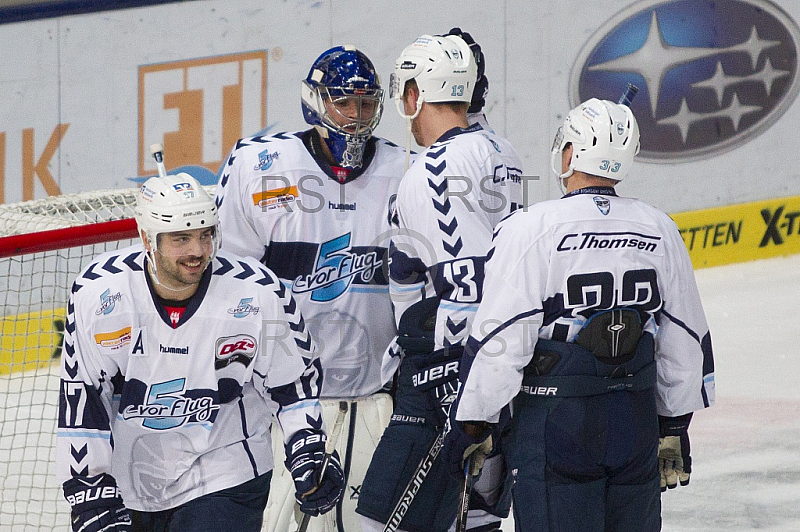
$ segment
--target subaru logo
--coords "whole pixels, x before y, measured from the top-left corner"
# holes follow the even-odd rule
[[[592,97],[616,101],[629,81],[641,90],[631,105],[641,129],[641,158],[653,162],[683,162],[731,150],[750,140],[776,122],[791,105],[798,92],[798,48],[800,44],[800,28],[784,11],[769,0],[643,0],[621,11],[601,27],[584,46],[572,70],[570,82],[570,100],[573,107]]]

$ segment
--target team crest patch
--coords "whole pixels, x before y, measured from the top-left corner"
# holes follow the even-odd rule
[[[596,196],[592,198],[600,212],[604,215],[608,215],[610,211],[610,201],[606,198],[600,196]]]
[[[269,150],[265,150],[258,154],[259,160],[258,164],[255,165],[254,170],[259,170],[264,171],[268,169],[272,166],[274,160],[278,159],[279,155],[277,151],[269,154]]]
[[[101,302],[101,306],[95,311],[95,315],[108,315],[114,310],[116,302],[120,301],[123,295],[119,292],[115,294],[111,294],[109,289],[108,289],[102,293],[100,297]]]
[[[299,195],[297,186],[289,186],[260,192],[252,195],[253,204],[265,210],[272,210],[289,204],[295,201]]]
[[[227,312],[232,315],[236,318],[241,318],[245,317],[250,314],[258,314],[260,307],[257,307],[250,304],[253,300],[253,297],[241,299],[237,307],[228,309]]]

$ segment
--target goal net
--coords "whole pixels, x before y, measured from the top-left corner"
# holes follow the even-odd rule
[[[54,460],[59,386],[59,361],[69,289],[82,267],[102,252],[131,244],[137,232],[133,216],[137,188],[59,196],[23,203],[0,205],[0,530],[69,530],[69,508],[56,481]]]

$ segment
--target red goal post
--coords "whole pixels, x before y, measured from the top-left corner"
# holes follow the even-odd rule
[[[100,253],[136,243],[137,230],[133,219],[137,188],[63,195],[13,204],[0,204],[0,530],[64,530],[69,528],[69,508],[55,479],[55,447],[59,385],[59,361],[70,286],[82,268]],[[214,187],[206,187],[213,198]]]

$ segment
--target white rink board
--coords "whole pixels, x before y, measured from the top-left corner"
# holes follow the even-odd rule
[[[45,168],[62,193],[129,186],[140,173],[140,153],[178,127],[178,109],[164,109],[140,136],[144,102],[151,106],[170,90],[166,85],[141,94],[138,69],[168,63],[260,52],[266,56],[266,125],[274,132],[306,128],[300,111],[299,85],[317,55],[334,44],[354,43],[371,57],[387,85],[392,66],[400,51],[422,33],[442,33],[457,25],[472,33],[485,50],[490,88],[487,110],[493,128],[510,139],[522,156],[526,175],[541,177],[531,185],[533,201],[560,195],[549,168],[549,150],[554,133],[570,105],[570,80],[586,47],[608,32],[611,23],[628,13],[678,4],[683,0],[567,0],[555,3],[507,0],[491,3],[467,0],[455,7],[451,2],[410,0],[400,7],[385,3],[256,0],[200,0],[188,2],[0,25],[0,42],[15,43],[0,50],[0,154],[0,177],[6,203],[23,200],[23,182],[38,199],[48,193],[41,177]],[[637,162],[620,193],[639,196],[669,213],[798,194],[800,190],[800,151],[790,148],[800,116],[800,103],[787,95],[787,109],[770,125],[733,150],[714,152],[690,163],[660,164]],[[217,152],[220,161],[231,146],[220,138],[220,92],[230,73],[212,69],[197,73],[195,83],[205,98],[202,129],[179,133],[201,147],[208,166]],[[377,134],[404,145],[405,127],[389,100]],[[725,0],[739,4],[769,5],[794,23],[800,18],[800,3],[790,0]],[[240,137],[253,134],[254,114],[247,110]],[[761,47],[750,51],[763,78],[766,66]],[[57,147],[48,159],[42,155],[52,135]],[[786,65],[770,63],[769,67],[779,75]],[[723,106],[729,105],[732,90],[727,87]],[[254,83],[257,67],[243,83]],[[167,166],[179,156],[166,154]],[[734,51],[724,57],[744,60]],[[766,87],[775,88],[774,81],[760,81]],[[27,164],[22,156],[25,145],[29,151]],[[767,43],[769,34],[758,38]],[[42,163],[33,173],[33,163]]]

